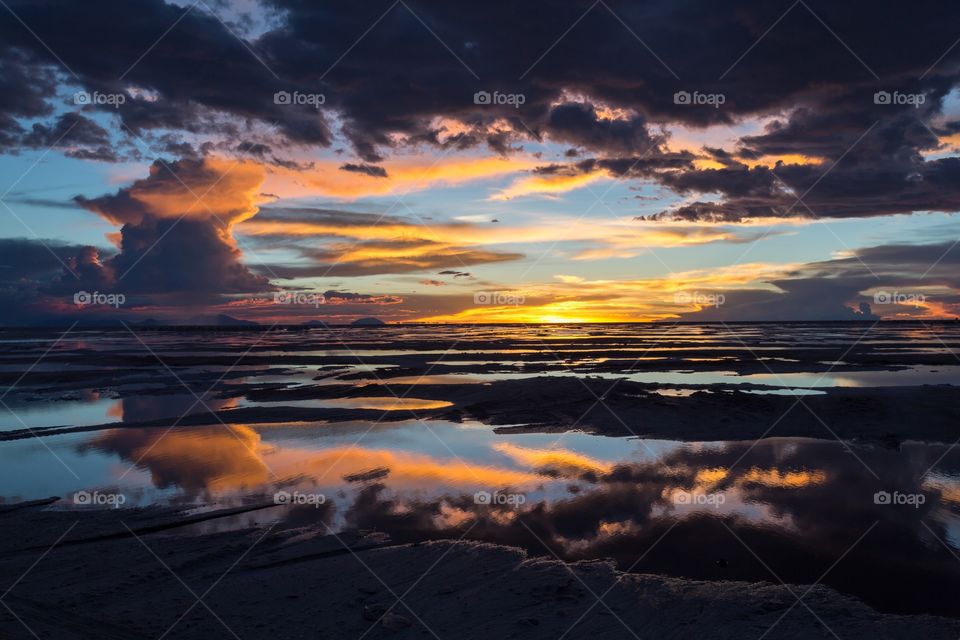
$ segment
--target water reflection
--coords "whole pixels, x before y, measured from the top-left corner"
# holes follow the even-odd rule
[[[143,500],[214,501],[228,503],[253,495],[268,497],[279,488],[322,493],[329,499],[323,508],[279,507],[273,515],[291,526],[326,524],[336,529],[370,529],[389,533],[396,542],[465,537],[520,546],[540,555],[549,551],[567,559],[613,558],[621,568],[700,579],[775,580],[754,553],[785,582],[812,584],[842,556],[823,582],[884,610],[960,615],[960,605],[952,595],[960,585],[960,564],[949,549],[960,549],[960,453],[940,445],[906,444],[899,450],[857,447],[853,454],[838,442],[801,439],[774,439],[755,442],[686,443],[599,438],[577,433],[498,436],[482,425],[411,421],[388,424],[216,426],[167,429],[118,428],[88,436],[74,448],[90,469],[99,468],[100,485],[137,490],[145,475],[159,494],[140,493]],[[877,504],[877,491],[924,496],[922,504]],[[523,504],[477,503],[476,492],[523,495]]]
[[[238,405],[245,407],[271,407],[282,406],[312,408],[330,408],[369,409],[387,411],[398,411],[403,410],[410,411],[443,408],[453,406],[452,402],[402,397],[384,396],[386,397],[358,397],[273,401],[254,401],[244,400]]]
[[[0,431],[43,428],[69,425],[78,426],[102,424],[116,421],[123,416],[122,400],[103,396],[99,392],[85,391],[76,394],[76,398],[58,402],[47,402],[40,400],[25,402],[14,402],[7,400],[5,406],[0,404]]]
[[[174,488],[191,497],[200,495],[211,496],[221,492],[237,492],[260,487],[270,481],[268,469],[263,459],[270,451],[262,445],[260,435],[251,428],[240,425],[224,426],[183,429],[112,429],[104,431],[80,447],[80,451],[115,455],[135,467],[149,471],[153,485],[159,489]]]

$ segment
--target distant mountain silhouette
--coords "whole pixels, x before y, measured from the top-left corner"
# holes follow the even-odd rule
[[[252,327],[259,326],[259,323],[235,318],[225,314],[220,314],[212,318],[202,318],[198,324],[216,326],[235,326]]]
[[[377,318],[373,317],[364,317],[356,320],[351,323],[351,326],[360,327],[376,327],[383,326],[387,323]]]

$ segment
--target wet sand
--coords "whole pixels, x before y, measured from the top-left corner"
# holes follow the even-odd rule
[[[175,420],[182,426],[209,424],[213,422],[254,424],[361,420],[387,422],[413,419],[462,421],[473,420],[498,427],[501,432],[563,432],[575,428],[599,435],[665,438],[688,441],[753,439],[767,437],[803,437],[836,438],[894,446],[908,440],[953,444],[960,436],[960,387],[942,386],[825,389],[822,394],[806,396],[754,394],[720,385],[696,385],[687,396],[673,397],[657,393],[665,386],[594,378],[587,375],[581,378],[545,376],[480,384],[394,384],[301,386],[294,389],[251,389],[246,396],[268,406],[209,410],[198,402],[194,412],[180,416],[173,410],[159,418],[94,425],[13,429],[0,433],[0,441],[115,428],[165,427]],[[305,400],[347,399],[358,396],[397,402],[396,410],[297,407]],[[416,394],[450,407],[407,409],[402,400]]]
[[[43,511],[34,506],[0,514],[0,566],[7,577],[26,574],[3,600],[9,609],[0,609],[0,624],[7,638],[124,638],[165,636],[170,638],[295,637],[584,638],[588,637],[725,638],[761,637],[781,638],[844,637],[953,639],[960,635],[960,621],[928,616],[883,615],[826,587],[726,581],[706,582],[618,572],[606,561],[562,563],[550,558],[531,558],[517,548],[459,540],[396,545],[381,534],[343,532],[336,536],[298,527],[294,519],[273,526],[198,535],[187,527],[172,527],[185,516],[172,510]],[[267,512],[251,512],[251,526]]]

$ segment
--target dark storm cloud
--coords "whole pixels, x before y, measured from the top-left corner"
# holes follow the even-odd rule
[[[172,293],[193,294],[247,293],[270,289],[266,278],[254,274],[242,263],[240,251],[225,241],[219,229],[208,221],[185,219],[178,220],[147,218],[139,224],[125,224],[121,231],[121,249],[111,265],[118,275],[127,274],[118,286],[121,290],[147,294],[167,294]]]
[[[943,286],[960,290],[960,245],[952,241],[933,244],[908,244],[875,246],[856,250],[852,256],[808,264],[804,271],[815,276],[856,278],[871,275],[877,284],[888,286]]]
[[[879,316],[874,314],[866,297],[858,295],[860,291],[876,284],[871,278],[846,278],[840,279],[818,278],[800,278],[785,280],[777,280],[770,283],[779,288],[779,292],[759,289],[727,291],[723,293],[724,302],[717,306],[707,306],[702,310],[682,315],[683,319],[701,321],[832,321],[855,320],[879,320]],[[856,309],[848,307],[847,302],[859,298]]]
[[[877,119],[858,132],[854,126],[844,130],[824,121],[822,116],[805,111],[792,117],[814,120],[794,128],[792,123],[774,123],[766,135],[744,138],[741,153],[747,159],[766,154],[808,154],[825,158],[820,164],[794,164],[780,163],[773,167],[756,166],[752,168],[727,158],[723,169],[690,170],[662,174],[659,178],[663,184],[682,194],[722,194],[721,202],[696,202],[652,217],[670,219],[735,221],[744,218],[769,216],[773,217],[844,218],[910,213],[917,211],[956,211],[960,202],[960,159],[951,157],[925,161],[920,152],[937,150],[940,144],[933,132],[916,116],[911,114],[887,120]]]
[[[362,44],[331,69],[325,79],[332,86],[333,102],[344,110],[350,134],[364,155],[380,156],[393,145],[388,134],[396,131],[420,140],[430,140],[430,117],[441,115],[479,124],[494,117],[523,120],[506,135],[469,137],[486,141],[496,152],[506,152],[524,139],[548,138],[581,146],[601,155],[614,156],[635,154],[657,140],[648,125],[671,122],[691,124],[734,123],[745,116],[786,112],[799,106],[830,118],[833,124],[817,151],[819,156],[835,159],[877,118],[905,120],[890,127],[889,139],[903,137],[906,118],[929,118],[956,79],[956,55],[947,56],[923,81],[917,79],[951,46],[956,36],[942,21],[955,19],[954,11],[931,3],[905,15],[896,3],[849,4],[809,3],[813,13],[799,4],[747,56],[742,55],[791,7],[791,3],[652,3],[645,5],[610,3],[611,11],[596,5],[558,43],[557,39],[591,7],[590,3],[490,3],[468,7],[447,5],[411,8],[417,17],[400,7],[388,13]],[[267,51],[307,50],[334,59],[353,43],[350,26],[360,33],[382,14],[383,7],[366,6],[342,10],[291,0],[277,0],[271,4],[287,13],[286,27],[261,39]],[[924,109],[873,104],[873,93],[880,89],[926,93]],[[673,95],[680,90],[725,94],[723,108],[675,104]],[[525,96],[521,109],[505,104],[472,105],[470,88]],[[804,136],[803,126],[780,133],[783,148],[794,148]],[[628,110],[622,118],[600,117],[595,102]],[[890,26],[905,19],[926,36],[913,38]],[[435,44],[418,17],[451,47],[456,57]],[[768,143],[752,139],[749,146],[772,149],[776,131]],[[618,17],[643,40],[650,52],[619,22]],[[820,19],[845,41],[837,41]],[[570,95],[586,96],[586,101],[570,101]],[[371,74],[381,81],[363,83]],[[338,93],[337,85],[352,89]]]
[[[265,0],[262,10],[274,18],[253,31],[246,16],[239,34],[259,34],[242,41],[206,10],[146,0],[140,2],[15,0],[9,6],[33,31],[8,15],[0,24],[0,144],[17,147],[30,132],[19,120],[51,115],[58,73],[62,88],[118,93],[133,87],[153,92],[156,100],[130,98],[118,108],[90,105],[83,110],[116,114],[139,136],[158,129],[251,140],[249,150],[272,148],[271,163],[303,169],[282,153],[303,145],[329,147],[335,120],[368,167],[404,144],[464,149],[483,144],[496,153],[511,154],[529,140],[550,140],[584,149],[602,162],[634,157],[664,142],[660,125],[736,124],[758,115],[777,118],[764,132],[741,139],[735,151],[742,157],[797,154],[823,159],[820,165],[782,165],[766,170],[744,170],[727,157],[722,171],[677,167],[677,160],[653,153],[647,162],[671,171],[629,173],[631,177],[652,177],[687,194],[721,194],[720,201],[706,198],[660,217],[736,220],[757,215],[850,217],[960,208],[956,161],[924,159],[921,153],[938,147],[937,135],[956,131],[957,123],[932,124],[951,88],[957,86],[960,48],[954,48],[960,5],[922,0],[905,12],[900,2],[707,2],[515,2],[395,4],[388,2],[320,4],[295,0]],[[874,104],[877,91],[923,97],[923,104]],[[674,100],[676,92],[724,96],[718,107]],[[99,144],[73,151],[81,157],[111,159]],[[465,130],[444,137],[436,118],[458,121]],[[475,101],[475,93],[485,92],[524,100]]]
[[[17,296],[17,305],[41,304],[46,296],[59,303],[69,303],[73,294],[79,291],[97,291],[137,296],[138,304],[189,304],[198,300],[210,303],[211,297],[221,294],[263,291],[270,288],[266,280],[251,273],[238,261],[238,252],[224,243],[209,224],[187,219],[178,221],[150,219],[138,225],[126,224],[121,231],[120,251],[81,245],[66,245],[50,241],[19,239],[1,239],[0,246],[6,268],[0,269],[0,291],[6,296]],[[189,255],[191,260],[183,261],[184,255]]]
[[[782,278],[772,279],[768,283],[777,289],[726,290],[722,292],[723,303],[715,306],[706,305],[700,311],[682,314],[684,319],[704,321],[877,320],[882,314],[909,312],[910,303],[894,308],[877,305],[877,297],[863,293],[869,291],[886,292],[888,304],[891,292],[909,296],[921,295],[947,313],[956,313],[960,308],[960,298],[954,292],[960,289],[960,247],[951,241],[936,244],[884,245],[855,250],[851,255],[803,265]]]
[[[2,238],[0,242],[0,253],[4,267],[0,272],[0,286],[9,287],[28,284],[32,281],[50,280],[61,275],[78,262],[88,262],[90,252],[97,251],[94,247],[82,245],[69,245],[54,241],[43,242],[36,240],[17,238]]]
[[[382,167],[370,164],[364,163],[357,164],[353,163],[346,163],[340,167],[340,170],[363,174],[373,177],[384,178],[388,177],[387,171]]]
[[[38,123],[33,124],[32,129],[22,137],[20,144],[25,147],[41,149],[56,148],[63,150],[64,154],[69,157],[110,162],[115,162],[119,159],[116,151],[112,146],[109,132],[98,124],[78,113],[67,112],[48,124]]]
[[[232,224],[256,213],[254,201],[263,177],[258,170],[236,165],[223,166],[206,161],[186,159],[169,163],[158,161],[151,167],[150,175],[114,193],[91,199],[76,197],[78,204],[121,226],[119,253],[103,266],[116,278],[115,288],[125,293],[194,296],[265,291],[271,288],[266,278],[251,273],[243,263],[241,251],[235,246],[231,233]]]
[[[644,151],[665,142],[665,136],[653,136],[647,128],[645,119],[641,116],[635,116],[625,120],[612,120],[599,118],[594,105],[587,103],[573,103],[560,104],[549,111],[545,125],[553,140],[594,149],[602,149],[612,153],[630,154]]]
[[[36,37],[9,14],[0,23],[0,53],[5,69],[12,60],[29,70],[56,68],[63,81],[90,91],[117,94],[132,86],[146,88],[157,93],[157,100],[138,100],[128,97],[121,107],[98,107],[109,113],[118,113],[126,125],[135,132],[158,128],[183,129],[199,133],[220,133],[232,127],[245,127],[242,120],[227,124],[213,116],[218,113],[274,124],[289,140],[327,146],[331,134],[323,115],[313,108],[274,103],[275,92],[295,89],[289,81],[280,81],[251,55],[244,43],[237,39],[216,17],[199,10],[186,11],[183,7],[152,0],[134,4],[101,0],[90,2],[12,2],[10,8],[35,33]],[[55,94],[48,84],[38,87],[36,78],[44,75],[31,73],[5,79],[26,91],[38,111],[44,97],[51,101]],[[16,106],[16,115],[33,115],[20,106]],[[138,62],[153,41],[157,46]],[[157,40],[174,22],[177,26]],[[49,43],[56,57],[42,44]]]
[[[687,152],[670,153],[655,149],[640,156],[629,156],[617,158],[589,158],[573,163],[556,163],[535,168],[530,172],[537,175],[558,176],[573,176],[605,171],[616,178],[655,178],[659,180],[668,180],[677,173],[664,171],[674,169],[692,169],[695,156]]]
[[[70,306],[73,294],[79,291],[107,291],[112,281],[110,274],[103,269],[101,260],[110,254],[92,246],[66,244],[51,240],[46,241],[17,238],[0,239],[0,256],[4,268],[0,269],[0,321],[8,325],[45,323],[67,316],[77,308]]]
[[[396,296],[386,295],[376,295],[334,290],[328,290],[323,293],[324,298],[327,303],[339,304],[343,303],[354,304],[398,304],[403,302],[402,298]]]
[[[38,118],[52,113],[51,97],[55,95],[57,80],[54,70],[47,66],[37,62],[31,53],[0,46],[0,89],[0,151],[16,152],[21,138],[25,131],[18,118]]]
[[[401,222],[409,225],[413,222],[400,216],[386,216],[374,213],[347,211],[339,209],[271,206],[264,207],[256,217],[256,221],[263,222],[275,221],[282,222],[301,222],[335,226],[375,225],[381,222],[385,225],[391,222]]]
[[[262,159],[266,157],[271,152],[271,147],[265,144],[247,141],[243,141],[236,146],[236,150],[242,153],[247,154]]]

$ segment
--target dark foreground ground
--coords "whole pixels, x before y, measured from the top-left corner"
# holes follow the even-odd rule
[[[334,536],[296,527],[290,522],[221,533],[194,534],[223,514],[206,514],[207,522],[181,526],[190,520],[184,514],[164,509],[76,511],[49,510],[43,506],[5,506],[0,515],[0,571],[6,582],[0,613],[0,637],[13,639],[232,638],[789,638],[956,639],[960,634],[960,621],[936,617],[883,615],[826,587],[725,581],[706,582],[618,572],[605,561],[564,564],[553,559],[531,558],[516,548],[465,541],[442,541],[394,546],[383,534],[342,533]],[[270,521],[269,509],[246,511],[245,517]]]

